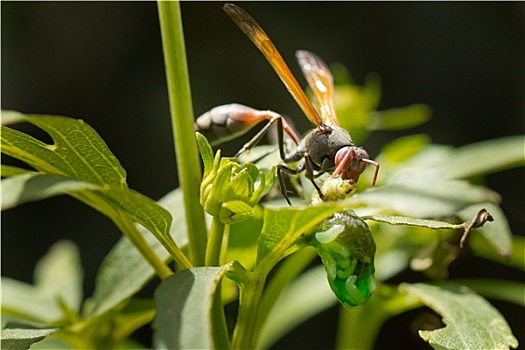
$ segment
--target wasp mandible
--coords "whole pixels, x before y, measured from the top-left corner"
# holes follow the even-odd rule
[[[277,123],[278,148],[283,164],[277,164],[277,173],[282,194],[291,206],[284,180],[283,173],[294,175],[306,171],[306,176],[311,182],[322,200],[328,200],[314,179],[324,172],[332,172],[332,178],[339,176],[354,188],[360,176],[370,163],[376,167],[371,186],[375,185],[380,165],[369,158],[368,153],[362,148],[355,146],[349,133],[339,125],[334,106],[334,88],[332,75],[324,62],[313,53],[302,50],[296,52],[296,57],[309,86],[313,93],[313,105],[309,100],[269,37],[254,19],[241,8],[228,2],[223,9],[262,53],[270,64],[309,120],[316,124],[316,128],[306,134],[305,138],[300,138],[286,120],[278,113],[271,111],[261,111],[239,104],[230,104],[217,107],[199,117],[195,123],[195,129],[206,136],[213,145],[229,140],[245,133],[263,120],[268,120],[267,124],[249,141],[244,145],[237,155],[249,150],[256,145],[272,124]],[[284,143],[284,131],[288,134],[297,146],[293,152],[286,153]],[[299,162],[295,169],[284,165]]]

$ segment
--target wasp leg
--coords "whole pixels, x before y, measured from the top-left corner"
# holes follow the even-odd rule
[[[322,193],[322,191],[318,185],[315,180],[314,168],[313,163],[312,163],[308,153],[305,153],[304,155],[306,171],[306,177],[310,180],[314,187],[317,191],[321,200],[326,201],[329,199]]]
[[[314,174],[314,177],[317,178],[318,178],[323,175],[326,171],[322,170],[324,171],[319,171]]]
[[[301,158],[305,159],[300,163],[296,169],[289,168],[282,164],[277,166],[279,181],[282,193],[289,205],[292,205],[287,195],[284,179],[282,175],[282,171],[292,175],[297,175],[306,169],[308,179],[309,179],[323,201],[327,201],[327,199],[322,192],[315,180],[315,178],[321,174],[314,175],[314,168],[318,170],[312,162],[307,152],[299,152],[297,151],[290,154],[286,154],[284,148],[284,127],[281,120],[277,120],[279,148],[281,159],[286,163],[298,162]]]
[[[237,152],[236,157],[245,152],[249,152],[251,148],[258,144],[258,143],[267,132],[273,123],[277,123],[278,131],[279,149],[281,153],[281,158],[285,159],[284,158],[284,151],[283,130],[293,139],[296,144],[299,144],[300,139],[296,133],[284,118],[280,115],[274,112],[270,111],[261,111],[266,118],[269,119],[268,123],[251,139]]]
[[[280,188],[283,195],[287,202],[290,206],[292,205],[290,200],[288,196],[288,193],[283,175],[283,171],[284,172],[291,175],[296,175],[304,171],[303,161],[296,169],[292,169],[283,164],[278,164],[277,167],[277,172],[279,183]]]
[[[282,172],[292,175],[296,175],[306,170],[306,176],[311,182],[318,193],[320,198],[324,201],[328,200],[326,196],[323,194],[321,189],[318,185],[315,180],[314,167],[312,163],[308,154],[300,155],[304,157],[304,161],[300,163],[296,169],[292,169],[282,164],[277,165],[277,173],[279,181],[281,192],[287,201],[290,206],[291,204],[287,192],[286,186]],[[295,153],[290,156],[296,156]]]

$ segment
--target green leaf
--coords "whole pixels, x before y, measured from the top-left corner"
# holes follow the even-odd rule
[[[54,116],[24,116],[23,120],[31,123],[45,131],[53,138],[54,144],[49,145],[17,130],[2,126],[1,140],[2,144],[2,152],[26,163],[36,169],[46,173],[65,176],[89,183],[101,185],[109,185],[126,188],[126,174],[118,160],[111,152],[100,136],[91,127],[81,120]]]
[[[431,308],[442,316],[445,327],[431,331],[419,331],[420,336],[435,349],[491,349],[516,348],[518,343],[507,323],[500,313],[485,300],[466,287],[449,283],[438,285],[420,284],[403,284],[402,288],[410,294],[417,296],[426,305]]]
[[[393,130],[409,128],[423,124],[429,120],[432,112],[429,106],[424,104],[414,104],[406,107],[389,109],[372,113],[368,123],[367,128],[372,131],[375,130]]]
[[[301,206],[274,208],[266,207],[264,213],[264,223],[258,244],[257,259],[258,264],[269,255],[273,251],[277,252],[274,258],[278,261],[288,255],[284,252],[292,246],[295,241],[303,234],[311,229],[320,222],[335,212],[342,209],[338,206],[333,204],[323,204],[325,205],[311,206],[307,207]]]
[[[213,170],[214,164],[214,157],[212,149],[207,139],[200,133],[196,133],[196,137],[198,146],[200,151],[204,166],[204,178]]]
[[[1,340],[0,344],[2,349],[11,350],[23,350],[27,349],[34,343],[39,341],[43,339],[47,336],[59,330],[55,328],[49,328],[47,329],[2,329],[1,334]]]
[[[448,159],[448,162],[441,165],[447,170],[447,175],[456,178],[467,178],[475,175],[488,174],[514,167],[525,165],[524,148],[525,150],[525,137],[522,135],[484,141],[467,145],[460,148],[456,149],[452,157]]]
[[[35,286],[12,279],[8,277],[1,276],[2,294],[2,300],[1,309],[3,317],[10,316],[16,319],[36,323],[41,326],[50,325],[62,318],[62,310],[54,298],[50,295],[45,294]]]
[[[59,175],[36,173],[32,172],[3,179],[1,180],[2,192],[2,210],[9,209],[28,202],[40,200],[77,191],[88,190],[94,190],[99,188],[98,186]]]
[[[35,268],[35,274],[34,281],[36,286],[46,294],[66,305],[72,310],[79,312],[81,304],[83,300],[83,270],[81,265],[79,248],[71,241],[62,240],[54,244],[49,251],[38,263]]]
[[[454,279],[454,282],[458,284],[464,285],[474,290],[485,297],[490,299],[494,299],[513,303],[522,307],[525,307],[525,298],[523,297],[525,294],[525,284],[518,282],[506,280],[492,279],[486,278],[472,279]]]
[[[51,247],[47,254],[37,263],[35,270],[34,286],[2,276],[2,314],[12,316],[20,320],[40,323],[44,325],[50,325],[67,318],[66,311],[62,308],[66,306],[74,311],[78,311],[82,300],[82,283],[83,275],[78,248],[71,241],[60,241]]]
[[[26,202],[44,199],[49,197],[71,192],[77,192],[87,190],[96,192],[100,195],[108,202],[127,213],[133,220],[141,224],[153,233],[157,235],[166,235],[168,234],[172,219],[170,213],[159,206],[150,199],[132,190],[126,188],[104,187],[100,187],[87,183],[70,179],[64,176],[34,173],[30,173],[2,180],[2,208],[7,209]],[[98,207],[99,210],[103,212],[102,208]]]
[[[250,269],[255,265],[256,257],[257,242],[263,225],[263,210],[259,205],[254,208],[254,215],[248,220],[236,223],[231,225],[228,242],[227,261],[235,260],[240,261],[242,265],[248,269]]]
[[[126,237],[122,237],[104,259],[98,271],[90,314],[94,316],[101,314],[115,307],[143,288],[145,284],[153,278],[155,274],[153,268],[148,264],[137,250]],[[185,214],[181,189],[176,189],[165,196],[157,203],[171,213],[176,224],[170,226],[170,234],[180,248],[188,244],[187,230],[184,219]],[[169,255],[162,245],[141,225],[136,226],[146,241],[160,258],[165,261],[169,260]]]
[[[378,210],[383,210],[417,218],[450,216],[467,206],[476,203],[497,202],[501,199],[498,194],[486,188],[472,185],[464,181],[445,178],[439,171],[433,169],[411,168],[393,174],[384,185],[357,194],[347,201],[352,204],[365,204]]]
[[[212,312],[215,295],[221,279],[230,268],[231,263],[220,267],[199,267],[181,270],[162,282],[155,292],[155,300],[157,308],[157,316],[153,325],[155,330],[154,339],[154,346],[158,349],[214,349],[213,332],[212,326],[213,322]]]
[[[468,178],[477,175],[484,175],[510,168],[525,165],[525,158],[523,152],[525,145],[525,136],[519,135],[474,143],[458,148],[440,145],[432,145],[413,157],[402,166],[407,168],[414,167],[424,167],[436,169],[448,178]]]
[[[9,125],[22,122],[25,121],[26,116],[23,114],[19,112],[11,110],[2,110],[1,113],[1,124],[4,125]]]
[[[109,217],[119,228],[131,240],[160,276],[166,277],[172,272],[157,257],[137,234],[136,230],[131,226],[131,221],[136,221],[148,229],[162,244],[180,266],[189,267],[190,263],[169,236],[169,229],[171,225],[171,215],[148,198],[128,189],[125,180],[125,171],[96,132],[82,121],[61,117],[26,117],[22,119],[32,123],[49,133],[55,143],[50,146],[30,136],[10,128],[2,127],[2,152],[25,162],[40,171],[55,175],[60,175],[91,184],[100,185],[100,189],[78,191],[78,187],[68,193]],[[60,186],[45,189],[42,184],[38,189],[43,197],[60,193]],[[15,198],[19,198],[20,194],[14,193]],[[20,185],[24,191],[27,186]]]
[[[191,266],[169,235],[172,218],[170,213],[148,198],[130,189],[108,185],[99,187],[95,185],[81,182],[56,175],[35,173],[33,172],[28,174],[16,176],[2,181],[4,191],[3,202],[4,207],[8,208],[32,200],[41,199],[65,193],[74,197],[109,217],[142,253],[144,258],[156,268],[156,272],[161,276],[167,277],[171,272],[168,267],[161,263],[142,238],[133,237],[138,234],[131,221],[137,222],[149,230],[172,256],[180,266]]]
[[[112,321],[113,330],[112,331],[112,336],[114,340],[121,341],[126,340],[133,332],[142,326],[150,323],[154,319],[156,312],[153,300],[149,299],[139,299],[133,298],[125,307],[116,314]]]
[[[1,176],[4,177],[8,177],[20,175],[24,174],[33,173],[34,171],[12,166],[2,164],[0,165],[1,169]]]
[[[31,345],[30,349],[33,350],[47,350],[51,349],[56,350],[74,350],[75,348],[71,345],[62,340],[57,337],[47,337],[42,340]]]
[[[133,190],[116,188],[112,188],[102,192],[103,196],[115,204],[116,204],[119,209],[125,212],[136,222],[140,224],[153,233],[158,240],[161,241],[160,237],[168,237],[170,228],[171,228],[172,218],[170,212],[165,209],[156,203],[151,199]]]
[[[418,219],[406,217],[396,216],[369,215],[371,216],[363,216],[362,219],[365,220],[371,220],[386,223],[392,225],[397,225],[414,226],[437,230],[438,229],[458,229],[458,225],[452,224],[447,222],[435,220],[422,219]],[[468,219],[472,218],[476,212],[473,213]],[[479,205],[475,207],[479,209]]]
[[[429,136],[424,134],[413,135],[399,138],[385,145],[381,150],[380,157],[381,171],[383,172],[385,167],[391,164],[398,164],[408,160],[411,157],[420,152],[430,144],[431,140]]]
[[[145,227],[158,239],[182,267],[187,261],[169,235],[172,219],[171,214],[152,200],[131,189],[108,186],[101,187],[55,175],[32,173],[2,180],[3,198],[3,208],[9,208],[33,200],[43,199],[52,196],[66,193],[92,207],[110,218],[129,238],[133,240],[139,250],[142,249],[145,255],[147,247],[141,242],[135,241],[131,235],[135,232],[127,232],[126,228],[132,224],[123,222],[134,221]]]

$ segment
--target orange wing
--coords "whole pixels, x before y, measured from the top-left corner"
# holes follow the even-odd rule
[[[296,52],[296,57],[303,72],[313,93],[314,98],[313,103],[319,112],[322,120],[326,124],[339,125],[334,106],[334,91],[333,78],[328,68],[321,58],[310,52],[302,50]]]
[[[286,87],[308,118],[318,126],[322,125],[322,120],[308,99],[276,48],[273,44],[268,36],[253,18],[241,8],[231,3],[224,4],[224,10],[256,46],[263,54],[280,78]]]

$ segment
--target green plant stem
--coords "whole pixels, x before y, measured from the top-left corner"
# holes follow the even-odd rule
[[[336,349],[371,349],[384,322],[391,317],[411,309],[421,306],[422,304],[418,299],[399,291],[397,287],[392,287],[384,285],[379,285],[375,294],[368,303],[359,308],[353,309],[348,309],[341,306],[340,318],[338,324],[338,330],[336,342]]]
[[[229,231],[228,226],[222,223],[217,217],[213,217],[206,249],[206,255],[205,262],[206,266],[219,266],[221,263],[221,254],[225,232]]]
[[[265,283],[268,276],[273,267],[282,259],[295,251],[300,249],[300,245],[293,245],[293,238],[284,238],[265,259],[258,263],[254,271],[245,275],[241,287],[241,294],[239,312],[233,336],[232,344],[232,348],[237,349],[255,348],[258,341],[261,326],[275,300],[282,289],[276,286],[270,289],[270,296],[265,300],[264,309],[261,305]],[[285,281],[286,277],[281,275],[281,281]],[[292,268],[289,273],[294,273]],[[304,256],[299,259],[305,258]]]
[[[178,266],[179,269],[184,269],[192,267],[192,264],[182,252],[179,248],[174,241],[171,236],[165,236],[162,234],[154,235],[168,252]]]
[[[316,249],[308,247],[298,251],[287,258],[278,269],[265,289],[261,302],[259,311],[257,317],[257,324],[254,337],[257,344],[258,342],[260,333],[271,309],[282,292],[290,283],[293,280],[308,266],[317,255]]]
[[[267,273],[256,272],[248,273],[248,274],[241,288],[241,294],[239,312],[233,335],[232,346],[233,349],[251,349],[255,348],[256,340],[254,336],[256,332],[257,320],[260,302],[262,297]]]
[[[222,301],[222,296],[221,292],[222,288],[222,280],[217,286],[217,290],[215,295],[212,312],[213,324],[213,335],[215,348],[220,349],[230,349],[230,342],[224,309]]]
[[[337,337],[336,349],[371,349],[374,345],[377,335],[383,323],[390,315],[379,308],[381,304],[377,302],[373,296],[367,305],[356,309],[347,309],[341,305],[340,308]]]
[[[217,217],[213,217],[206,252],[205,262],[206,266],[220,266],[222,263],[221,258],[222,254],[221,253],[223,246],[223,241],[229,230],[229,226],[222,223]],[[219,284],[217,290],[212,311],[213,315],[213,321],[214,343],[217,348],[229,348],[230,343],[229,341],[227,327],[221,295],[221,284]]]
[[[154,269],[159,278],[165,279],[174,273],[158,256],[151,247],[146,241],[142,235],[133,223],[129,219],[125,218],[120,215],[120,220],[114,222],[119,228],[139,251],[142,255]]]
[[[199,266],[204,265],[207,236],[204,213],[199,201],[199,195],[201,176],[200,163],[194,133],[192,103],[181,15],[179,1],[158,1],[158,8],[168,90],[170,108],[179,178],[179,183],[183,191],[186,219],[191,257],[194,265]]]

